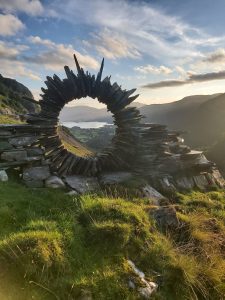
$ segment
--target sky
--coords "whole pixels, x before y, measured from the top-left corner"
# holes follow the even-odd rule
[[[186,96],[219,93],[225,93],[225,20],[224,16],[225,6],[225,0],[190,0],[186,1],[176,0],[148,0],[144,1],[128,0],[0,0],[0,72],[3,76],[13,78],[27,86],[32,92],[36,100],[40,99],[40,88],[45,86],[44,82],[46,77],[56,74],[61,78],[65,78],[64,65],[68,65],[71,69],[75,69],[73,53],[77,55],[80,65],[86,70],[94,74],[98,72],[102,58],[106,58],[103,76],[111,75],[112,81],[116,81],[125,89],[137,88],[139,95],[137,101],[145,104],[164,103],[178,100]],[[88,100],[83,100],[82,104],[100,107],[96,101]]]

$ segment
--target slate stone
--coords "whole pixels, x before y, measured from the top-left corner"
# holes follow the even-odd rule
[[[25,150],[21,150],[17,151],[13,150],[15,151],[10,151],[4,152],[1,154],[1,158],[2,160],[11,161],[22,161],[26,160],[27,156],[27,152]]]
[[[36,147],[34,148],[28,148],[26,149],[28,157],[29,156],[35,156],[42,155],[43,153],[43,149],[39,148],[40,147]]]
[[[50,177],[50,174],[49,167],[47,166],[38,166],[34,167],[30,167],[24,168],[23,173],[23,178],[25,181],[29,181],[36,180],[36,181],[48,179],[46,178]]]
[[[0,130],[0,137],[3,136],[11,136],[12,135],[11,131],[5,130]]]
[[[158,226],[162,228],[172,227],[176,227],[175,228],[179,226],[179,221],[177,217],[175,208],[174,207],[170,205],[171,206],[166,206],[157,208],[152,210],[150,210],[150,214],[155,220]]]
[[[62,180],[62,179],[57,176],[50,176],[50,177],[46,179],[45,184],[46,187],[51,188],[63,188],[65,187],[65,183]]]
[[[224,188],[225,186],[225,181],[218,169],[215,169],[214,167],[212,174],[212,175],[215,180],[217,184],[220,188]]]
[[[13,147],[9,142],[5,141],[0,141],[0,153],[1,151],[13,149]]]
[[[71,176],[67,176],[65,177],[65,181],[68,185],[69,186],[76,191],[81,194],[87,193],[92,191],[99,190],[99,185],[98,181],[96,177],[88,177],[80,175],[75,175]]]
[[[30,145],[35,142],[38,138],[37,136],[20,136],[22,137],[9,138],[8,140],[10,144],[16,147],[26,146]]]
[[[8,181],[8,176],[5,170],[0,170],[0,182],[4,182]]]
[[[205,175],[203,174],[199,174],[201,175],[193,176],[193,181],[194,179],[195,184],[197,187],[198,188],[203,191],[207,189],[209,187],[209,183]]]
[[[176,185],[178,189],[185,190],[191,190],[193,189],[195,184],[193,179],[190,177],[179,177],[181,178],[177,178],[176,181]]]
[[[102,173],[99,179],[101,184],[106,185],[118,184],[126,181],[132,179],[133,176],[132,173],[128,172],[111,172],[109,173]]]
[[[151,186],[149,185],[145,185],[147,186],[144,186],[141,190],[143,194],[143,197],[147,198],[151,200],[152,200],[153,203],[151,204],[158,205],[160,204],[160,200],[166,200],[166,198],[164,196]]]

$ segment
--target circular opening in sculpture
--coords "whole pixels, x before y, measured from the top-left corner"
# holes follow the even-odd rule
[[[68,105],[64,106],[59,115],[59,119],[60,125],[58,129],[58,133],[61,140],[67,150],[79,156],[93,156],[102,151],[106,148],[110,146],[115,133],[115,127],[113,123],[113,118],[111,113],[107,111],[105,105],[100,104],[97,99],[93,99],[89,97],[71,101]]]

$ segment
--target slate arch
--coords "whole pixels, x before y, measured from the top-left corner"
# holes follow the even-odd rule
[[[39,113],[35,115],[30,115],[27,122],[32,124],[49,126],[51,134],[47,133],[39,139],[38,143],[45,149],[45,156],[49,159],[51,169],[60,175],[79,174],[92,176],[104,171],[108,171],[129,169],[134,160],[137,152],[139,132],[139,124],[142,117],[138,109],[134,107],[126,107],[139,96],[138,95],[132,96],[136,89],[128,90],[123,90],[116,82],[111,85],[110,76],[105,77],[102,81],[102,73],[104,65],[104,58],[102,61],[100,69],[96,77],[88,72],[84,72],[83,68],[81,68],[75,55],[74,56],[77,72],[77,76],[66,66],[64,67],[67,78],[61,80],[56,74],[52,78],[48,76],[45,82],[47,88],[42,88],[42,99],[39,101],[41,109]],[[111,146],[93,156],[85,157],[78,156],[72,153],[63,146],[57,131],[60,112],[64,105],[75,99],[79,99],[88,96],[97,100],[107,106],[107,110],[112,113],[116,130]]]

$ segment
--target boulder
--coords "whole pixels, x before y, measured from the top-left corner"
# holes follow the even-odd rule
[[[80,194],[82,194],[90,192],[96,190],[100,188],[99,185],[98,181],[96,177],[89,177],[78,175],[70,175],[72,176],[67,176],[65,177],[65,181],[68,185],[69,186]]]
[[[151,216],[154,218],[158,226],[162,228],[175,227],[176,229],[179,225],[179,221],[177,217],[175,208],[174,207],[170,205],[171,206],[165,206],[154,209],[150,211]]]
[[[57,176],[50,176],[50,177],[46,179],[45,184],[46,187],[51,188],[63,188],[65,187],[65,183],[62,180],[62,179]]]
[[[153,204],[155,205],[159,205],[161,199],[162,200],[166,200],[166,198],[156,190],[152,187],[149,185],[144,186],[141,190],[142,194],[143,194],[144,198],[148,198],[148,199],[152,200]]]
[[[12,150],[12,151],[3,152],[1,155],[1,159],[3,160],[10,161],[25,161],[27,157],[27,152],[25,150],[21,150],[17,151],[16,150]]]
[[[8,176],[5,170],[0,170],[0,182],[4,182],[8,181]]]
[[[109,185],[118,184],[126,181],[132,178],[134,176],[129,172],[112,172],[108,173],[102,173],[99,180],[100,180],[100,183],[104,185]]]
[[[49,166],[38,166],[36,167],[30,167],[24,168],[23,173],[23,178],[25,181],[36,180],[44,180],[51,176],[50,175]]]

